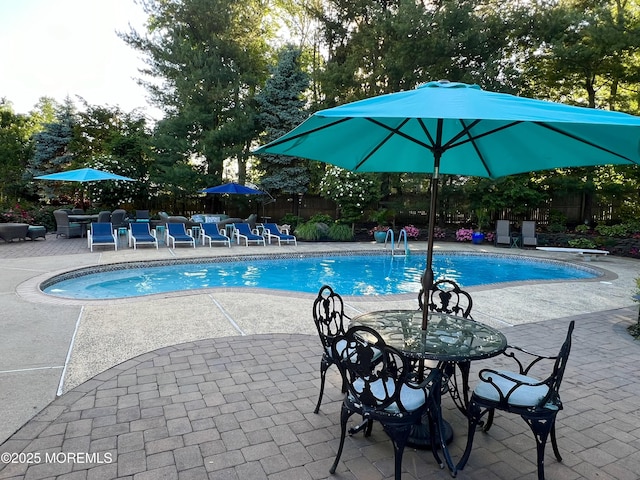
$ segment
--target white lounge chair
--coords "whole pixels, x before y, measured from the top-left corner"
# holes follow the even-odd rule
[[[211,247],[213,243],[221,243],[224,245],[226,244],[230,249],[231,243],[230,237],[226,236],[226,230],[224,229],[220,230],[217,223],[205,223],[207,222],[201,224],[201,230],[202,245],[206,245],[207,240],[209,243],[209,247]]]
[[[255,233],[250,230],[249,224],[245,223],[235,223],[234,226],[235,235],[237,240],[237,243],[240,244],[242,239],[244,239],[247,247],[250,242],[266,246],[265,238],[262,236]]]
[[[282,241],[286,242],[287,244],[293,242],[297,247],[297,240],[295,236],[281,232],[277,225],[274,223],[263,223],[263,234],[267,239],[270,245],[272,238],[277,240],[280,246]]]
[[[92,252],[94,245],[110,246],[114,246],[114,249],[117,250],[118,244],[116,235],[112,223],[108,222],[96,222],[91,224],[90,229],[87,233],[88,246]]]
[[[181,223],[167,223],[166,225],[167,245],[175,248],[176,244],[183,243],[192,245],[195,249],[195,238],[187,233],[186,229],[185,224]]]
[[[129,230],[129,247],[136,249],[138,245],[154,245],[158,250],[158,242],[155,230],[150,229],[149,223],[142,222],[138,223],[131,223]]]

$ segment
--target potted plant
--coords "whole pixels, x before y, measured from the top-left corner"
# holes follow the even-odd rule
[[[477,227],[476,231],[472,234],[472,244],[480,244],[484,241],[485,237],[484,230],[487,224],[489,216],[485,209],[477,209],[476,212],[477,223]]]
[[[372,229],[368,232],[373,236],[377,243],[383,243],[386,238],[387,232],[390,228],[389,226],[385,225],[388,221],[392,220],[394,216],[394,212],[383,208],[378,210],[371,214],[370,218],[377,223],[377,226]]]
[[[377,243],[384,243],[385,240],[387,235],[387,231],[389,230],[389,226],[376,226],[369,231],[369,234],[372,235]]]

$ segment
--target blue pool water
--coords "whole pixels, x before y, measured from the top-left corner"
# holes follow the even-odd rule
[[[405,257],[392,257],[388,255],[364,255],[290,258],[286,259],[255,259],[240,261],[213,263],[179,264],[130,268],[92,273],[60,281],[51,280],[43,291],[51,295],[79,299],[98,299],[130,297],[176,291],[216,287],[251,287],[314,293],[324,284],[328,284],[343,295],[378,295],[408,293],[417,293],[420,288],[420,278],[426,264],[425,256],[416,254]],[[592,278],[599,275],[595,269],[580,268],[561,262],[533,260],[507,256],[489,255],[448,254],[434,256],[434,271],[436,279],[443,277],[453,280],[465,287],[502,282],[534,280],[563,280]]]

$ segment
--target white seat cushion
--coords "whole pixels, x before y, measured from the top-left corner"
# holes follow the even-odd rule
[[[424,389],[416,388],[412,388],[407,385],[403,385],[400,394],[400,400],[407,411],[413,411],[421,407],[425,403],[427,395]],[[371,383],[371,389],[372,393],[376,398],[383,399],[387,397],[384,391],[383,382],[381,379]],[[394,379],[388,379],[386,383],[388,391],[388,396],[394,395],[395,387]],[[362,392],[364,381],[358,378],[353,384],[355,391]],[[397,404],[393,403],[384,410],[391,413],[398,413],[400,410]]]
[[[496,402],[500,402],[500,396],[498,388],[505,398],[508,393],[516,384],[516,383],[501,376],[492,374],[488,372],[483,372],[483,378],[487,379],[491,378],[496,385],[482,381],[474,388],[474,394],[481,398]],[[521,385],[512,392],[508,399],[508,403],[513,406],[527,407],[539,405],[542,400],[547,394],[549,390],[546,385],[531,386],[529,385]],[[526,383],[539,383],[538,379],[507,371],[499,371],[500,374],[507,376]]]

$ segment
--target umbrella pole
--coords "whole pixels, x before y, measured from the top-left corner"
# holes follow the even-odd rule
[[[437,204],[437,198],[439,175],[440,153],[436,151],[434,155],[434,167],[433,174],[430,185],[430,206],[428,228],[427,259],[425,272],[422,277],[423,300],[422,325],[422,330],[426,332],[428,323],[428,301],[434,281],[434,275],[432,266],[433,254],[433,240],[435,228],[435,223]]]

